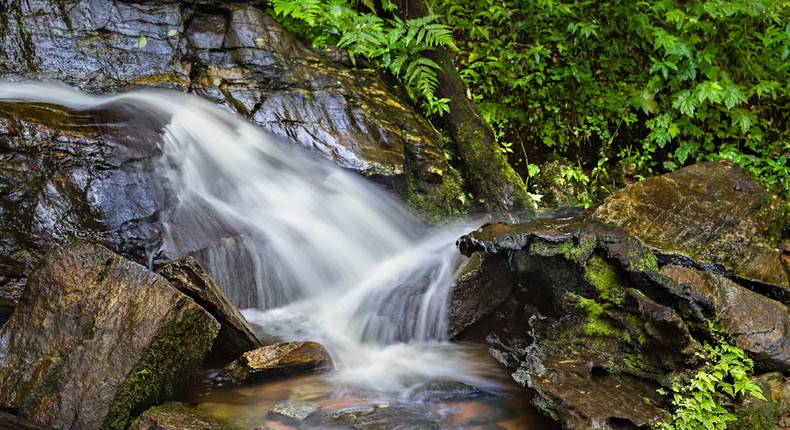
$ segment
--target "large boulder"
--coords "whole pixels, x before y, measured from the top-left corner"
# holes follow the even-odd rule
[[[650,251],[622,230],[575,220],[540,219],[532,223],[516,225],[492,223],[462,238],[459,243],[463,253],[482,252],[503,257],[509,264],[514,285],[512,295],[484,321],[491,355],[513,371],[512,376],[517,382],[536,391],[534,404],[569,428],[632,428],[649,425],[665,416],[655,391],[665,382],[665,375],[694,364],[699,344],[691,335],[688,325],[673,308],[687,309],[692,316],[704,315],[704,306],[674,284],[667,286],[661,284],[656,261]]]
[[[379,179],[415,201],[458,187],[458,178],[442,156],[440,137],[433,127],[407,103],[393,93],[377,73],[353,69],[348,65],[333,61],[289,33],[264,11],[260,2],[206,2],[186,0],[162,2],[130,2],[117,0],[67,1],[36,0],[29,2],[11,2],[0,24],[0,58],[4,59],[0,79],[57,79],[91,92],[111,92],[155,86],[191,92],[214,101],[262,126],[273,133],[335,162],[339,165]],[[444,203],[451,202],[456,196],[452,195]]]
[[[191,299],[174,288],[165,280],[142,266],[117,255],[103,247],[78,241],[50,252],[31,276],[28,286],[16,311],[0,331],[0,407],[37,422],[61,429],[124,429],[130,424],[133,416],[147,407],[178,395],[192,377],[210,349],[219,329],[218,323]]]
[[[155,160],[160,151],[151,142],[157,142],[161,125],[147,115],[110,109],[78,115],[58,107],[0,103],[0,303],[16,301],[25,283],[24,279],[42,255],[52,248],[64,244],[74,237],[101,243],[118,253],[141,263],[160,246],[162,239],[160,220],[172,195],[155,171]],[[128,134],[128,128],[136,131]]]
[[[730,163],[723,161],[693,165],[669,174],[643,180],[613,194],[592,214],[592,219],[610,225],[622,227],[635,237],[657,250],[664,259],[686,265],[693,264],[703,269],[770,286],[769,294],[788,303],[790,299],[790,278],[777,244],[781,230],[782,204],[768,193],[755,179]]]

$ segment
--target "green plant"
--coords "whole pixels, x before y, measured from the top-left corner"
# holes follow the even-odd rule
[[[580,0],[446,0],[435,4],[455,32],[459,52],[455,60],[479,108],[504,141],[516,142],[527,138],[533,157],[553,152],[570,159],[579,159],[592,187],[611,181],[608,173],[615,162],[626,158],[636,178],[670,171],[694,162],[727,158],[751,172],[776,193],[790,198],[787,158],[790,151],[790,87],[784,84],[790,80],[790,26],[786,18],[790,12],[790,0],[665,0],[628,2]],[[508,153],[511,160],[521,155]]]
[[[765,400],[762,390],[750,379],[753,369],[753,363],[741,349],[725,341],[721,334],[716,334],[717,343],[712,346],[705,344],[705,358],[709,364],[705,369],[699,371],[688,381],[677,379],[672,383],[671,391],[660,389],[659,394],[672,396],[673,413],[666,419],[653,426],[659,430],[725,430],[728,422],[737,420],[732,412],[724,407],[725,402],[737,402],[749,397]]]
[[[422,54],[440,46],[455,49],[450,29],[446,25],[438,23],[436,15],[428,15],[420,18],[404,20],[393,14],[397,7],[389,0],[381,1],[381,17],[371,0],[358,1],[354,0],[271,0],[270,5],[275,16],[279,18],[288,29],[310,40],[315,47],[322,48],[336,46],[345,50],[354,65],[359,57],[365,58],[380,68],[388,71],[403,83],[413,99],[419,100],[428,115],[441,115],[449,111],[449,99],[437,97],[438,75],[442,67]],[[368,11],[362,12],[362,7]]]

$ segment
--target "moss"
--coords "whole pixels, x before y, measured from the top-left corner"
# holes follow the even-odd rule
[[[642,272],[650,270],[658,272],[659,268],[658,263],[655,256],[652,251],[639,244],[632,244],[631,251],[629,254],[629,265],[632,270]]]
[[[552,242],[540,239],[536,239],[531,242],[529,246],[529,254],[547,257],[551,257],[561,255],[569,260],[576,261],[582,260],[588,256],[595,248],[598,242],[594,237],[577,243],[572,239],[565,240],[560,242]]]
[[[410,178],[408,186],[407,202],[424,220],[436,223],[468,213],[471,207],[471,202],[464,192],[463,180],[455,169],[449,168],[441,173],[441,184],[432,186],[423,184],[421,178]]]
[[[614,266],[607,262],[605,258],[598,254],[592,254],[586,261],[584,267],[584,279],[594,287],[602,299],[619,306],[622,305],[624,292],[625,288],[620,280],[618,271]]]
[[[584,333],[591,336],[617,336],[619,331],[602,318],[606,315],[606,311],[603,305],[592,299],[589,299],[573,293],[566,293],[565,297],[571,305],[585,312],[585,317],[582,322],[581,327]]]
[[[103,430],[122,430],[128,427],[135,417],[151,406],[176,397],[182,388],[188,384],[212,346],[213,342],[219,331],[219,325],[203,309],[196,306],[183,306],[182,317],[169,323],[155,336],[141,358],[118,389],[116,396],[101,428]]]

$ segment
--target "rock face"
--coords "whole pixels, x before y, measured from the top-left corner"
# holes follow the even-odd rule
[[[207,312],[154,273],[99,246],[78,242],[49,253],[40,266],[31,276],[28,287],[16,311],[0,332],[0,403],[2,407],[34,421],[62,429],[124,429],[130,424],[133,413],[177,395],[194,373],[209,350],[220,326]]]
[[[673,173],[641,181],[614,194],[595,210],[592,219],[608,224],[622,227],[639,240],[656,249],[665,259],[687,264],[693,262],[703,269],[716,271],[726,276],[736,276],[745,280],[763,283],[773,287],[770,294],[787,302],[790,298],[790,277],[775,243],[781,230],[781,205],[770,196],[761,185],[738,168],[727,162],[718,162],[690,166]]]
[[[73,116],[70,112],[54,107],[39,107],[0,103],[0,238],[0,302],[17,300],[26,276],[45,252],[74,238],[96,241],[139,262],[145,262],[147,253],[156,249],[161,242],[160,216],[171,196],[161,178],[154,174],[157,147],[149,143],[157,140],[159,124],[151,124],[147,117],[108,110],[94,115]],[[123,132],[136,119],[140,121],[134,134]]]
[[[760,294],[784,297],[786,269],[770,236],[776,232],[775,203],[756,182],[728,164],[710,163],[686,168],[665,176],[646,180],[615,194],[594,212],[570,218],[539,219],[531,223],[515,225],[492,223],[458,240],[464,255],[482,254],[484,258],[505,260],[512,279],[512,294],[485,319],[490,353],[513,371],[513,379],[536,390],[535,404],[569,428],[623,429],[642,428],[662,418],[671,403],[655,393],[686,370],[693,373],[707,364],[701,358],[702,342],[715,342],[708,325],[712,320],[755,360],[758,370],[787,372],[787,332],[790,322],[787,305]],[[747,428],[771,428],[776,425],[763,418],[772,405],[752,407],[748,400],[734,409]]]
[[[245,319],[239,312],[225,297],[211,278],[192,257],[186,257],[169,263],[157,270],[157,273],[166,279],[177,289],[191,298],[210,313],[220,323],[220,330],[212,350],[212,360],[226,363],[248,351],[260,347],[261,343]]]
[[[661,268],[661,273],[680,283],[687,284],[711,302],[725,330],[734,337],[736,346],[750,353],[757,361],[759,367],[785,372],[790,371],[790,309],[781,303],[751,291],[720,275],[674,265],[668,265]]]
[[[406,103],[391,93],[387,86],[375,73],[358,71],[330,60],[290,34],[264,12],[259,2],[207,2],[186,0],[151,3],[113,0],[81,1],[34,0],[30,2],[10,2],[0,24],[0,58],[5,59],[0,79],[57,79],[91,92],[108,92],[157,86],[192,92],[216,102],[278,135],[334,161],[340,166],[376,177],[414,198],[431,192],[431,187],[444,187],[445,173],[452,170],[443,157],[438,133]]]
[[[292,374],[331,369],[331,358],[325,349],[319,344],[312,342],[282,342],[247,352],[230,364],[221,372],[223,379],[238,383],[254,382],[258,380]]]
[[[448,334],[451,339],[497,307],[511,294],[513,282],[505,260],[500,255],[486,255],[482,253],[475,253],[471,257],[464,270],[455,281],[449,301]]]

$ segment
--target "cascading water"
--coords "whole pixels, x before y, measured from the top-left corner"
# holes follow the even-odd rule
[[[197,252],[208,270],[234,302],[247,308],[245,317],[283,340],[315,340],[324,344],[332,355],[337,369],[330,377],[340,384],[384,391],[398,391],[431,378],[458,380],[478,386],[486,384],[460,349],[446,342],[445,306],[449,289],[461,261],[453,242],[469,228],[462,225],[431,231],[422,226],[394,200],[361,179],[330,164],[316,160],[273,139],[258,128],[197,97],[171,92],[139,92],[103,97],[87,95],[66,87],[33,83],[1,83],[0,100],[55,104],[76,110],[133,109],[155,117],[161,125],[161,169],[177,198],[164,224],[165,239],[161,250],[171,258]]]

